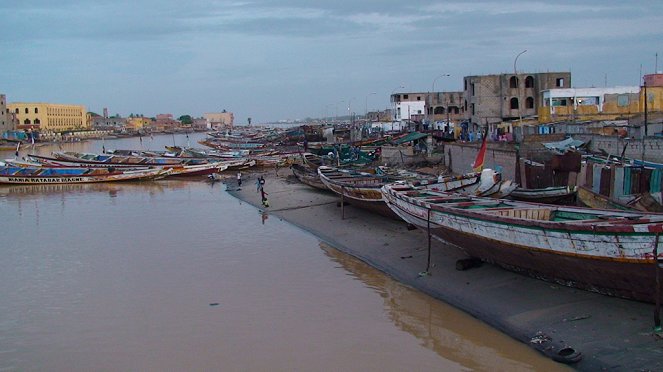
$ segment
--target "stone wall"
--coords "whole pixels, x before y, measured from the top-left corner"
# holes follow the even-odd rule
[[[626,139],[613,136],[589,135],[574,135],[574,139],[582,140],[589,143],[589,149],[593,152],[599,152],[602,150],[611,155],[620,156],[626,145],[625,158],[641,159],[643,153],[642,149],[643,142],[639,139]],[[663,137],[645,137],[644,145],[645,143],[644,159],[648,161],[663,163]]]

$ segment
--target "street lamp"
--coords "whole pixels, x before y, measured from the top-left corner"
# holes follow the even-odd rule
[[[435,84],[438,79],[443,77],[447,77],[452,76],[449,74],[443,74],[438,76],[433,80],[432,87],[431,95],[430,99],[431,101],[430,105],[430,109],[432,109],[433,103],[432,94],[435,94]],[[428,110],[426,111],[427,115],[426,115],[428,118]],[[434,114],[433,111],[432,114]]]
[[[377,93],[375,92],[370,92],[372,93],[368,93],[365,98],[365,119],[367,119],[367,100],[369,95],[374,95]]]
[[[335,119],[335,123],[338,122],[338,105],[339,103],[343,103],[346,101],[342,100],[340,102],[336,103],[336,110]]]

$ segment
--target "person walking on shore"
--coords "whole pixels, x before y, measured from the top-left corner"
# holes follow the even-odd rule
[[[242,176],[241,171],[237,173],[237,179],[238,187],[241,187],[242,181]]]
[[[263,176],[261,176],[256,180],[256,184],[257,190],[256,192],[260,192],[262,190],[265,183]]]
[[[261,197],[262,203],[264,207],[269,207],[269,203],[266,196],[268,195],[264,190],[263,188],[260,189],[261,193]]]

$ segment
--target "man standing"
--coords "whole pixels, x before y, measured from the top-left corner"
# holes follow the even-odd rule
[[[238,187],[241,187],[242,181],[242,175],[240,170],[237,174],[237,179]]]

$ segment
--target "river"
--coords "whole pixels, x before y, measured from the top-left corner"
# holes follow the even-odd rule
[[[506,371],[559,370],[565,368],[477,320],[441,302],[394,281],[365,264],[322,243],[316,237],[274,217],[264,220],[257,209],[227,194],[223,185],[197,180],[161,180],[156,182],[113,184],[0,186],[0,218],[3,222],[0,255],[0,371],[46,370],[50,371],[205,370],[246,371],[339,370],[387,371],[422,370],[502,370]],[[63,150],[100,152],[102,148],[140,148],[156,150],[171,144],[186,145],[186,135],[162,136],[61,144]],[[33,149],[45,155],[61,146],[51,145]],[[193,133],[188,139],[192,145],[203,135]]]

